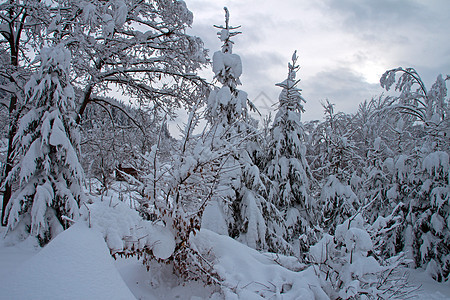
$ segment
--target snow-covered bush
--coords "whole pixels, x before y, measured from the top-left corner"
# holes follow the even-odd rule
[[[15,157],[20,160],[9,175],[7,180],[11,182],[17,177],[19,181],[19,187],[12,197],[7,207],[8,227],[8,233],[13,232],[17,229],[25,229],[26,233],[38,237],[42,245],[46,244],[50,239],[69,226],[68,222],[64,218],[77,218],[80,203],[83,197],[81,186],[84,174],[78,159],[80,137],[78,126],[75,121],[76,116],[73,89],[70,83],[69,73],[71,56],[69,52],[60,45],[52,48],[43,48],[40,53],[41,64],[36,74],[32,76],[26,87],[26,105],[29,110],[20,120],[17,133],[14,139],[15,149]],[[21,222],[25,226],[18,226]]]
[[[358,146],[353,136],[358,126],[352,127],[352,116],[341,112],[335,113],[334,109],[334,105],[327,100],[322,106],[324,107],[325,121],[320,123],[309,123],[309,135],[308,139],[309,143],[307,151],[311,172],[316,180],[322,184],[330,175],[334,175],[342,182],[348,184],[352,176],[362,165],[363,160],[358,152]]]
[[[148,184],[144,191],[145,199],[141,200],[139,208],[141,215],[152,217],[139,223],[139,234],[132,238],[133,242],[130,247],[119,249],[111,249],[113,254],[129,256],[136,256],[142,259],[143,264],[149,269],[155,264],[168,264],[173,268],[173,272],[182,280],[200,280],[207,284],[212,284],[218,280],[217,276],[213,273],[208,261],[202,259],[201,255],[191,246],[190,239],[197,234],[201,227],[203,214],[209,202],[217,193],[218,178],[223,170],[223,161],[230,154],[222,149],[218,152],[212,148],[207,133],[195,136],[193,132],[199,121],[200,115],[197,104],[191,112],[183,133],[183,140],[179,143],[175,144],[170,163],[167,163],[162,172],[158,159],[158,148],[159,144],[155,144],[149,156],[151,168],[146,178]],[[161,243],[166,246],[161,248],[155,238],[161,239]]]
[[[310,262],[315,265],[316,274],[321,278],[323,288],[332,299],[389,299],[396,298],[401,299],[408,295],[410,288],[407,283],[405,275],[401,273],[398,267],[404,262],[400,256],[387,261],[379,261],[373,254],[373,243],[361,214],[356,214],[336,227],[334,236],[327,234],[315,245],[311,247],[309,254]]]

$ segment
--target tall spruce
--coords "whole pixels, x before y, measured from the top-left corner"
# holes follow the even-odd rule
[[[227,149],[233,153],[227,156],[223,162],[222,174],[217,191],[217,206],[222,214],[230,236],[254,248],[261,249],[268,249],[267,237],[269,230],[267,224],[272,208],[263,196],[266,192],[261,173],[254,161],[254,153],[258,151],[256,142],[257,130],[257,122],[248,115],[248,108],[253,106],[248,100],[247,93],[236,88],[241,84],[240,79],[242,72],[242,65],[240,57],[232,52],[233,42],[231,38],[239,34],[238,27],[229,26],[229,12],[225,7],[225,26],[214,26],[219,29],[218,36],[223,43],[222,50],[214,53],[213,58],[213,70],[216,80],[223,86],[212,90],[208,99],[207,114],[210,125],[210,137],[211,147],[217,149]]]
[[[311,210],[312,206],[311,199],[309,195],[309,168],[306,158],[306,149],[304,141],[304,130],[300,115],[304,112],[303,104],[305,101],[301,94],[301,90],[297,86],[300,80],[296,79],[296,74],[300,67],[297,64],[297,53],[292,54],[292,62],[288,64],[288,74],[287,79],[276,85],[283,89],[279,97],[278,111],[275,117],[273,125],[270,132],[269,143],[268,163],[266,168],[266,172],[271,182],[269,193],[269,198],[276,207],[283,212],[286,218],[286,225],[285,239],[291,241],[303,234],[311,227]]]
[[[18,0],[2,2],[0,6],[0,47],[1,51],[0,76],[0,92],[3,98],[1,104],[5,106],[8,112],[8,117],[5,123],[7,127],[7,136],[8,142],[5,157],[2,161],[3,165],[0,182],[4,187],[2,210],[2,225],[6,225],[7,216],[5,218],[6,207],[11,197],[13,190],[12,183],[4,181],[11,171],[15,164],[13,157],[13,140],[17,130],[18,121],[23,111],[22,104],[24,100],[23,88],[30,76],[30,63],[35,54],[31,49],[36,49],[38,45],[43,45],[49,37],[43,34],[43,30],[49,23],[51,19],[49,9],[50,4],[39,1],[29,1]]]
[[[70,83],[69,73],[71,56],[69,51],[60,46],[50,48],[43,48],[40,53],[41,65],[36,74],[32,75],[25,88],[27,113],[20,119],[17,132],[14,138],[15,156],[19,161],[8,177],[7,181],[19,180],[19,186],[8,204],[6,214],[8,218],[8,233],[15,232],[23,236],[34,235],[44,244],[69,225],[66,218],[74,218],[78,216],[79,205],[82,200],[81,182],[83,178],[83,170],[78,160],[79,134],[78,126],[75,121],[74,91]]]
[[[299,69],[296,52],[293,53],[292,62],[288,64],[288,75],[287,79],[276,85],[283,88],[279,98],[279,102],[278,111],[275,117],[271,132],[269,145],[269,155],[270,159],[267,169],[270,178],[274,184],[270,192],[271,197],[276,205],[281,208],[291,207],[295,205],[299,205],[303,208],[307,207],[309,202],[308,189],[308,174],[309,168],[306,159],[306,148],[304,142],[304,131],[301,119],[301,115],[304,111],[303,104],[305,101],[301,94],[301,89],[297,88],[297,85],[300,80],[296,80],[296,73]]]

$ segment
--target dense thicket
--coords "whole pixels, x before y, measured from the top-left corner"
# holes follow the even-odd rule
[[[201,253],[190,240],[202,227],[233,238],[257,250],[297,256],[304,263],[313,267],[330,297],[346,299],[363,295],[377,297],[406,296],[393,293],[395,284],[402,289],[406,284],[403,278],[394,272],[400,264],[424,268],[437,280],[448,280],[450,271],[450,138],[449,103],[446,84],[449,77],[439,76],[429,90],[415,70],[399,68],[387,71],[381,78],[381,86],[388,90],[394,86],[398,96],[383,96],[362,102],[354,115],[335,111],[328,99],[323,105],[324,120],[302,123],[304,99],[300,87],[298,57],[295,51],[288,66],[288,78],[276,85],[282,88],[274,121],[261,129],[248,113],[253,106],[245,92],[239,89],[242,64],[240,57],[233,52],[233,38],[241,32],[229,25],[229,12],[225,8],[225,26],[216,26],[223,45],[212,57],[213,84],[208,85],[194,73],[208,61],[200,39],[185,34],[185,30],[193,20],[183,1],[161,1],[72,2],[42,3],[14,1],[1,5],[2,61],[0,73],[2,109],[0,115],[7,125],[2,125],[1,157],[4,168],[2,180],[5,191],[3,212],[10,233],[17,230],[37,236],[44,244],[77,217],[82,198],[83,168],[89,179],[97,179],[101,188],[88,191],[103,193],[111,187],[114,171],[136,192],[133,205],[142,219],[123,235],[106,230],[105,237],[113,254],[138,255],[149,269],[153,262],[172,265],[174,272],[187,280],[199,279],[220,285],[224,280],[214,270],[213,253]],[[170,138],[166,123],[178,107],[185,107],[190,115],[181,130],[181,141]],[[127,105],[110,97],[108,90],[115,88],[133,105]],[[31,62],[25,49],[35,49],[40,59]],[[161,245],[157,246],[154,239],[145,236],[161,236]],[[37,50],[37,45],[43,41],[50,47]],[[77,156],[80,146],[83,151],[82,157]]]
[[[56,2],[24,1],[6,1],[0,5],[0,46],[2,62],[0,72],[1,92],[8,94],[2,103],[8,110],[8,130],[5,135],[8,141],[5,165],[2,178],[6,178],[15,164],[13,153],[13,139],[16,133],[19,118],[25,113],[24,98],[24,87],[35,65],[33,59],[35,55],[39,54],[41,45],[51,46],[61,44],[71,52],[70,82],[77,89],[77,124],[81,121],[88,104],[95,102],[109,105],[104,96],[113,91],[117,91],[127,98],[128,103],[138,103],[146,107],[172,115],[175,108],[190,108],[205,91],[205,82],[194,73],[208,62],[201,39],[186,34],[185,29],[191,25],[193,17],[183,1],[172,0],[135,2],[131,1],[61,1]],[[11,194],[13,182],[5,182],[5,194],[3,198],[3,214]],[[2,217],[2,223],[8,219]]]

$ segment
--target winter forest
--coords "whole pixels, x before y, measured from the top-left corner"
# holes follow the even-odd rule
[[[1,185],[0,299],[406,299],[420,297],[424,282],[432,286],[428,299],[450,299],[450,105],[446,87],[450,75],[438,75],[429,89],[414,68],[393,66],[379,80],[386,93],[361,102],[355,114],[336,112],[332,99],[323,101],[323,120],[303,122],[305,100],[301,85],[301,48],[286,59],[286,77],[278,79],[279,97],[272,114],[259,123],[253,116],[259,109],[241,88],[242,60],[232,49],[246,33],[226,7],[223,18],[214,24],[222,49],[206,49],[201,38],[187,34],[194,17],[182,0],[47,1],[11,0],[0,3],[0,149]],[[174,138],[167,126],[180,110],[188,111],[188,119],[177,125],[182,138]],[[210,82],[198,74],[201,69],[211,69],[215,78]]]

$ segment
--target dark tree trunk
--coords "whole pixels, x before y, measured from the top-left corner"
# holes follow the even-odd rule
[[[8,145],[5,169],[4,172],[4,178],[6,179],[13,167],[14,160],[13,155],[13,140],[17,130],[17,125],[19,114],[16,110],[18,100],[17,95],[12,95],[10,100],[9,109],[9,120]],[[10,35],[6,37],[10,47],[10,59],[12,67],[17,70],[19,63],[19,47],[21,32],[23,28],[23,24],[19,24],[16,33],[14,29],[15,26],[14,21],[9,24],[10,30]],[[11,182],[5,182],[5,190],[3,196],[1,219],[2,226],[6,226],[7,224],[6,208],[10,200],[12,193],[12,189]],[[21,19],[23,23],[27,16],[26,10],[24,11]],[[14,11],[12,8],[9,13],[12,21],[13,19]],[[13,36],[15,32],[18,36]],[[14,78],[10,80],[14,83]],[[9,1],[13,4],[13,0]]]
[[[12,170],[14,161],[13,156],[13,140],[15,135],[17,131],[17,127],[18,115],[16,112],[17,96],[13,95],[10,101],[9,113],[10,119],[10,126],[8,134],[8,147],[7,151],[6,164],[4,173],[5,179],[9,174]],[[9,203],[12,193],[11,181],[5,182],[5,189],[3,197],[3,201],[1,219],[2,227],[7,225],[6,213],[5,215],[7,204]]]
[[[89,85],[86,89],[84,94],[83,101],[80,106],[76,120],[77,124],[80,124],[81,120],[81,118],[85,110],[87,105],[90,101],[91,100],[92,88],[93,90],[92,85]]]

